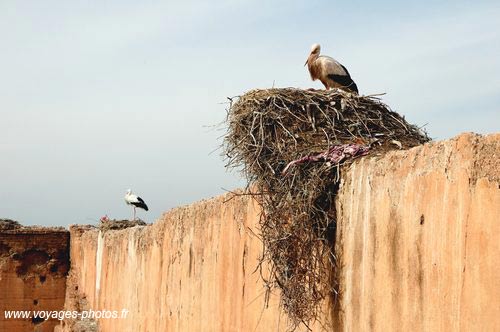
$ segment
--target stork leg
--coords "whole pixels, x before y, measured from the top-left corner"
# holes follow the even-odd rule
[[[136,208],[135,205],[133,208],[134,212],[133,221],[137,220],[136,219]]]

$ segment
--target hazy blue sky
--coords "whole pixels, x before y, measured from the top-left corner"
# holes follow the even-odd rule
[[[427,130],[434,139],[446,139],[465,131],[484,133],[499,132],[500,126],[500,1],[413,1],[210,1],[14,1],[0,0],[0,217],[14,218],[26,224],[65,225],[73,223],[93,223],[106,213],[112,218],[128,218],[132,214],[122,199],[127,188],[131,188],[145,199],[151,210],[138,215],[150,223],[170,208],[222,193],[224,188],[232,189],[243,184],[238,174],[226,172],[219,152],[209,154],[220,145],[222,132],[210,128],[224,119],[226,97],[237,95],[254,88],[281,87],[321,87],[321,83],[311,81],[303,64],[313,43],[321,43],[323,53],[334,57],[346,66],[363,94],[386,92],[385,101],[412,122],[421,125],[428,123]]]

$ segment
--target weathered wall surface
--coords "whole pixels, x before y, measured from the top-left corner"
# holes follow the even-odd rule
[[[6,319],[3,313],[7,310],[28,310],[33,311],[44,310],[55,311],[64,309],[66,282],[66,275],[69,268],[69,234],[68,230],[58,229],[27,227],[0,230],[0,331],[35,331],[44,332],[53,331],[54,327],[60,323],[57,319],[37,320],[32,318],[20,319]]]
[[[482,137],[469,133],[452,140],[430,144],[403,152],[390,153],[380,159],[365,159],[355,163],[344,177],[338,201],[339,221],[339,240],[341,273],[343,325],[345,331],[495,331],[500,327],[500,134]]]
[[[123,230],[100,233],[97,229],[85,230],[77,226],[71,227],[71,253],[72,269],[68,283],[68,291],[72,293],[68,296],[67,307],[72,310],[78,307],[83,298],[93,310],[131,310],[124,319],[99,319],[99,326],[102,331],[275,331],[280,327],[284,328],[286,319],[278,310],[277,297],[270,298],[269,309],[264,310],[265,289],[259,279],[259,271],[255,272],[262,245],[253,232],[260,213],[257,205],[249,197],[237,197],[224,204],[230,196],[226,195],[175,209],[163,215],[161,220],[150,226],[139,226]],[[69,331],[73,322],[64,322],[64,328]]]
[[[337,202],[338,216],[337,251],[341,292],[338,330],[353,331],[477,331],[491,331],[500,326],[500,240],[500,210],[499,167],[500,135],[482,136],[466,134],[452,140],[429,144],[406,151],[393,152],[383,157],[366,158],[355,163],[345,171]],[[101,331],[277,331],[286,329],[286,318],[279,310],[277,296],[271,296],[268,308],[264,309],[264,290],[256,269],[261,247],[256,228],[259,216],[258,206],[248,197],[239,197],[225,202],[230,196],[226,195],[167,212],[156,224],[101,234],[96,229],[71,228],[71,248],[72,272],[68,282],[67,307],[71,309],[81,307],[81,303],[95,310],[131,310],[125,319],[100,319],[99,326]]]

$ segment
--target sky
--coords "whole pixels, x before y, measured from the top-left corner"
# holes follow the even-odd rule
[[[412,123],[425,127],[431,137],[437,140],[450,138],[464,132],[491,133],[500,131],[500,2],[496,1],[280,1],[126,1],[122,0],[82,1],[0,1],[0,203],[0,218],[11,218],[28,225],[66,226],[70,224],[96,224],[101,216],[107,215],[112,218],[131,218],[131,208],[124,203],[124,192],[130,188],[142,197],[150,207],[149,212],[140,211],[137,216],[150,223],[171,208],[214,196],[244,185],[244,180],[237,171],[227,171],[219,148],[222,142],[228,97],[240,95],[251,89],[277,87],[322,88],[320,81],[312,82],[304,65],[312,43],[322,44],[322,53],[334,57],[347,67],[362,94],[385,93],[383,100]]]

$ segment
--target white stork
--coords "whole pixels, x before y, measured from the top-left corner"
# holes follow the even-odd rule
[[[126,204],[134,206],[133,207],[133,221],[135,221],[136,217],[136,207],[141,208],[147,211],[148,211],[148,208],[146,204],[143,199],[136,195],[132,193],[131,189],[128,189],[125,196],[125,200]]]
[[[344,66],[334,59],[328,56],[322,55],[320,57],[320,44],[313,44],[308,58],[304,66],[307,65],[312,79],[313,81],[319,79],[323,84],[327,90],[331,88],[338,88],[358,94],[358,89],[355,83],[350,76],[349,72]]]

